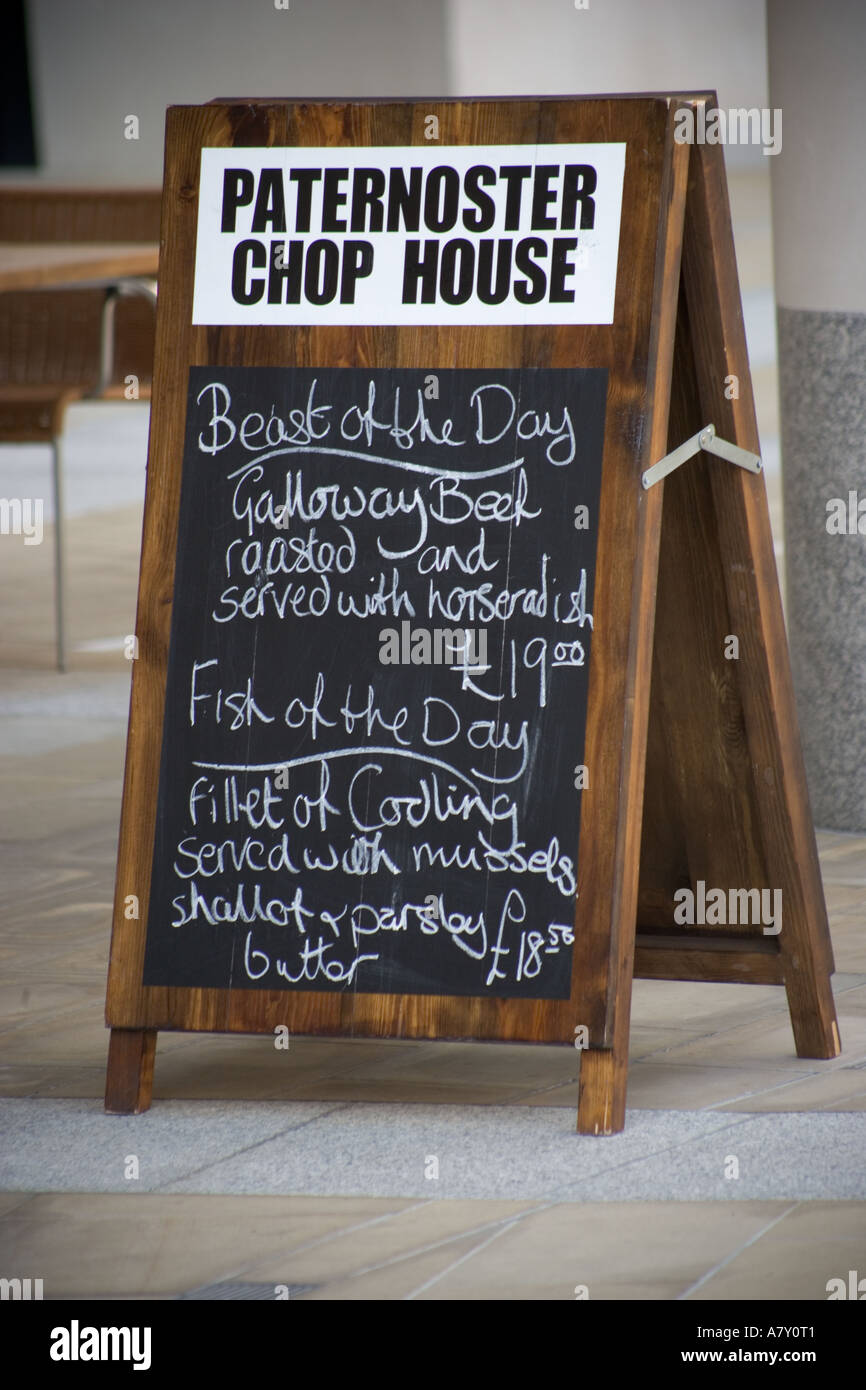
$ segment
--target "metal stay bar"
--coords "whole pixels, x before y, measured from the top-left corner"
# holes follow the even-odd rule
[[[762,472],[762,462],[759,456],[716,436],[715,426],[711,423],[673,450],[644,472],[641,479],[643,488],[647,490],[703,449],[755,474]]]

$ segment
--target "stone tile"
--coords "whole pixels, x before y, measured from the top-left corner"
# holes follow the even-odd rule
[[[833,1278],[847,1279],[850,1268],[866,1274],[866,1202],[814,1202],[799,1205],[755,1243],[742,1251],[688,1297],[688,1301],[710,1301],[718,1299],[827,1301],[827,1281]]]
[[[667,1050],[666,1061],[672,1065],[683,1063],[705,1066],[709,1068],[739,1066],[768,1066],[790,1072],[817,1072],[826,1073],[866,1057],[866,1017],[844,1008],[844,994],[837,999],[843,1052],[840,1057],[828,1060],[797,1057],[789,1017],[786,1012],[782,1018],[768,1018],[728,1028],[696,1041],[688,1041]]]
[[[365,1253],[362,1262],[378,1250],[400,1251],[399,1238],[389,1237],[387,1233],[392,1222],[408,1219],[410,1226],[402,1227],[404,1244],[414,1216],[433,1204],[410,1198],[323,1197],[301,1195],[290,1197],[208,1197],[171,1198],[193,1203],[216,1204],[224,1201],[241,1204],[236,1209],[241,1212],[246,1202],[277,1203],[276,1209],[292,1213],[291,1236],[276,1255],[257,1251],[243,1267],[244,1278],[254,1283],[253,1271],[282,1269],[284,1256],[306,1261],[304,1268],[320,1269],[318,1251],[342,1250],[355,1248]],[[345,1254],[329,1267],[343,1273],[347,1267]],[[328,1256],[325,1252],[320,1258],[327,1263]]]
[[[5,1063],[35,1064],[56,1059],[74,1063],[105,1064],[108,1046],[108,1033],[100,1016],[90,1011],[76,1011],[67,1015],[6,1029],[0,1035],[0,1055]]]
[[[0,1187],[19,1190],[116,1192],[131,1189],[126,1174],[129,1154],[138,1159],[138,1190],[145,1192],[185,1177],[196,1183],[190,1176],[246,1151],[256,1152],[265,1141],[279,1135],[282,1149],[303,1151],[303,1145],[292,1136],[329,1111],[329,1106],[306,1102],[289,1106],[260,1102],[226,1104],[201,1101],[190,1107],[169,1100],[138,1116],[105,1115],[100,1103],[87,1100],[0,1100],[2,1149],[0,1153]]]
[[[665,1126],[670,1126],[671,1112],[662,1112],[654,1146],[645,1145],[641,1158],[609,1163],[607,1171],[583,1177],[562,1195],[590,1203],[653,1198],[662,1201],[714,1200],[730,1206],[744,1201],[780,1199],[806,1201],[832,1197],[841,1200],[866,1199],[866,1171],[862,1157],[866,1147],[866,1118],[862,1114],[830,1112],[812,1113],[740,1114],[718,1111],[701,1113],[701,1118],[712,1117],[717,1127],[686,1142],[677,1142],[677,1122],[670,1127],[671,1142],[664,1144]]]
[[[482,1248],[469,1260],[449,1271],[435,1286],[418,1297],[456,1300],[526,1298],[574,1301],[576,1285],[587,1285],[590,1300],[617,1296],[617,1289],[664,1289],[661,1296],[674,1297],[757,1234],[785,1208],[776,1203],[741,1203],[733,1208],[714,1204],[640,1202],[589,1206],[561,1203],[525,1217]]]
[[[134,629],[137,573],[141,534],[141,506],[123,506],[97,516],[68,517],[65,527],[69,651],[69,674],[83,670],[119,670],[115,653],[84,653],[76,650],[80,643],[112,633],[128,633]],[[9,667],[42,672],[57,678],[54,664],[53,527],[45,526],[45,544],[15,555],[15,548],[7,545],[0,548],[0,592],[16,594],[17,602],[4,604],[4,661]],[[27,583],[21,583],[26,564]],[[108,421],[100,428],[112,431]]]
[[[385,1039],[362,1037],[314,1036],[293,1036],[285,1056],[293,1058],[299,1067],[310,1065],[313,1069],[335,1074],[377,1065],[385,1060],[414,1056],[431,1045],[425,1041],[407,1039]]]
[[[0,1056],[4,1063],[30,1065],[49,1064],[53,1067],[82,1066],[98,1066],[105,1070],[110,1035],[104,1021],[104,1000],[100,998],[89,1009],[80,1009],[3,1029],[0,1033]],[[185,1049],[199,1041],[195,1035],[161,1031],[157,1046],[157,1067],[161,1058],[177,1049]]]
[[[88,1302],[127,1302],[138,1303],[145,1300],[149,1302],[160,1301],[177,1301],[179,1295],[175,1292],[161,1293],[137,1289],[121,1293],[102,1290],[93,1291],[89,1289],[86,1296]],[[64,1291],[54,1296],[62,1300],[77,1296]]]
[[[833,1099],[813,1107],[814,1111],[820,1111],[825,1113],[844,1112],[861,1112],[866,1111],[866,1091],[846,1096],[842,1102]]]
[[[398,1076],[410,1070],[415,1079],[441,1084],[493,1084],[510,1086],[535,1087],[571,1080],[577,1074],[579,1063],[578,1052],[572,1047],[542,1046],[534,1044],[426,1042],[413,1049],[404,1048],[376,1061],[375,1068],[366,1074],[376,1080]]]
[[[851,987],[843,988],[835,994],[837,1010],[842,1018],[856,1017],[858,1019],[866,1016],[866,984],[857,984]]]
[[[818,829],[816,833],[822,874],[826,880],[841,876],[850,877],[857,876],[866,882],[866,846],[864,836],[847,832],[837,832]]]
[[[107,976],[109,955],[108,929],[102,928],[92,946],[72,952],[48,950],[46,956],[52,978],[85,984],[99,978],[104,982]],[[57,928],[62,930],[62,921]]]
[[[642,1177],[645,1156],[686,1150],[716,1130],[726,1130],[738,1123],[754,1123],[747,1117],[719,1116],[713,1113],[630,1111],[625,1133],[603,1139],[577,1135],[575,1113],[554,1107],[366,1104],[336,1106],[292,1137],[258,1144],[169,1185],[170,1191],[394,1195],[427,1199],[546,1200],[570,1197],[582,1200],[584,1191],[613,1171],[628,1170],[620,1188],[608,1196],[642,1197],[651,1193],[658,1175],[647,1158],[645,1171],[653,1177]],[[439,1163],[439,1176],[434,1183],[426,1177],[431,1156]]]
[[[426,1251],[392,1264],[370,1270],[359,1277],[335,1281],[306,1295],[303,1301],[340,1301],[403,1300],[412,1297],[429,1282],[440,1280],[457,1261],[471,1259],[484,1238],[474,1235]]]
[[[125,738],[123,731],[113,728],[111,734],[100,740],[85,739],[80,745],[65,747],[61,756],[49,750],[36,752],[30,756],[26,767],[15,761],[4,767],[4,776],[23,796],[48,801],[53,791],[58,797],[73,796],[87,785],[99,787],[107,781],[114,783],[123,773]],[[87,687],[96,697],[103,684],[100,676],[90,676]],[[38,679],[37,673],[28,673],[27,690],[31,693]],[[3,690],[8,691],[8,672],[4,669]],[[83,733],[87,734],[88,719],[82,719]],[[125,723],[125,718],[119,714],[113,723]],[[59,677],[53,672],[49,679],[55,683]]]
[[[832,924],[836,912],[848,910],[855,910],[866,901],[866,883],[862,884],[838,883],[824,879],[825,900],[830,918]]]
[[[859,912],[855,914],[836,915],[831,930],[831,935],[835,962],[838,970],[849,972],[866,972],[866,932],[864,932],[864,914]]]
[[[453,1081],[443,1083],[415,1079],[411,1070],[402,1076],[377,1079],[351,1076],[313,1079],[300,1083],[289,1091],[269,1091],[273,1097],[283,1095],[298,1099],[322,1100],[337,1103],[391,1104],[396,1105],[418,1104],[428,1106],[442,1105],[499,1106],[520,1102],[527,1094],[526,1089],[516,1085],[474,1083],[469,1081],[462,1085]],[[549,1103],[545,1098],[558,1092],[545,1090],[538,1093],[542,1103]]]
[[[13,1211],[21,1214],[25,1206],[34,1199],[33,1194],[26,1192],[0,1192],[0,1218],[4,1217]]]
[[[541,1108],[554,1107],[572,1110],[576,1118],[579,1096],[579,1085],[576,1081],[550,1089],[517,1096],[512,1099],[511,1103],[522,1108]]]
[[[678,1281],[667,1282],[656,1280],[646,1283],[619,1282],[611,1283],[603,1280],[594,1282],[592,1289],[592,1300],[596,1302],[603,1301],[623,1302],[628,1301],[644,1302],[649,1301],[675,1301],[680,1295],[681,1287]],[[435,1296],[434,1289],[427,1297]]]
[[[326,1286],[327,1297],[386,1297],[378,1276],[392,1271],[400,1281],[401,1291],[418,1286],[415,1272],[406,1272],[432,1251],[437,1272],[532,1207],[532,1203],[484,1201],[444,1201],[413,1203],[384,1221],[378,1220],[352,1227],[343,1226],[324,1240],[300,1242],[275,1259],[269,1258],[249,1267],[244,1276],[252,1282],[308,1283]],[[331,1210],[341,1211],[346,1198],[328,1199]],[[298,1203],[312,1200],[299,1197]]]
[[[785,1085],[748,1095],[718,1106],[719,1111],[756,1112],[799,1112],[824,1110],[835,1111],[861,1110],[866,1108],[866,1068],[840,1068],[827,1075],[819,1073],[801,1079],[789,1080]]]
[[[825,1297],[826,1279],[856,1266],[856,1251],[863,1249],[863,1205],[820,1201],[798,1209],[739,1255],[737,1251],[785,1210],[780,1201],[723,1208],[716,1204],[632,1204],[590,1208],[564,1204],[521,1220],[485,1245],[493,1232],[476,1228],[510,1216],[499,1204],[442,1204],[413,1210],[398,1202],[264,1198],[143,1197],[132,1195],[30,1197],[22,1193],[17,1214],[0,1221],[4,1249],[17,1265],[42,1271],[48,1297],[170,1297],[218,1280],[264,1281],[285,1271],[316,1270],[323,1287],[306,1298],[404,1297],[515,1300],[574,1299],[574,1283],[588,1283],[590,1298],[675,1298],[733,1253],[731,1262],[690,1298]],[[410,1237],[420,1212],[430,1212],[431,1225],[413,1231],[428,1244],[466,1229],[476,1232],[411,1259],[412,1245],[393,1245],[393,1231],[401,1224]],[[342,1263],[302,1266],[291,1254],[300,1238],[308,1246],[320,1239],[319,1251],[342,1246]],[[411,1257],[346,1280],[346,1260],[360,1271],[397,1253]],[[756,1254],[772,1246],[769,1261],[756,1267]]]
[[[771,1243],[781,1249],[823,1236],[845,1242],[850,1240],[863,1246],[866,1241],[866,1204],[859,1202],[829,1201],[817,1201],[797,1205],[771,1233]]]
[[[776,1088],[789,1085],[793,1079],[789,1070],[745,1065],[738,1067],[712,1067],[657,1060],[652,1056],[630,1061],[627,1098],[628,1108],[638,1110],[681,1111],[730,1108],[729,1103],[740,1097],[750,1097],[757,1102],[759,1096],[775,1094]],[[579,1085],[573,1084],[521,1098],[517,1103],[528,1106],[542,1105],[578,1107]],[[755,1103],[755,1109],[765,1108]]]
[[[654,1060],[657,1055],[666,1056],[668,1049],[678,1046],[689,1039],[696,1041],[705,1035],[700,1032],[674,1028],[665,1029],[658,1027],[633,1024],[630,1030],[629,1045],[630,1069],[639,1062],[644,1066],[644,1059]],[[576,1089],[579,1073],[579,1051],[565,1048],[563,1052],[561,1066],[557,1069],[561,1074],[558,1079],[539,1077],[538,1081],[548,1081],[521,1098],[520,1103],[544,1105],[565,1103],[559,1099],[561,1092],[568,1090],[570,1105],[572,1090],[577,1094]],[[574,1061],[570,1060],[573,1051]]]
[[[577,1077],[580,1059],[573,1048],[563,1047],[477,1043],[468,1044],[413,1042],[372,1043],[355,1040],[323,1043],[302,1039],[297,1043],[297,1058],[292,1062],[294,1044],[282,1057],[286,1060],[269,1068],[269,1094],[289,1097],[343,1101],[427,1103],[501,1104],[533,1092],[542,1098],[563,1082]]]
[[[832,979],[834,993],[837,997],[842,994],[846,994],[851,990],[866,986],[866,973],[837,969]]]
[[[113,738],[122,737],[125,731],[125,720],[89,720],[85,733],[80,719],[53,719],[47,729],[43,718],[19,718],[0,723],[0,757],[24,759],[34,753],[55,752],[68,747],[79,747]]]
[[[710,1034],[722,1026],[729,1027],[734,1023],[746,1023],[779,1013],[787,1017],[787,1007],[783,990],[775,986],[680,982],[636,979],[634,983],[631,1019],[637,1025],[662,1027]]]
[[[451,1284],[448,1278],[436,1282],[431,1286],[412,1295],[413,1301],[478,1301],[577,1301],[579,1288],[582,1298],[587,1296],[592,1304],[602,1301],[674,1301],[680,1296],[681,1282],[656,1280],[646,1283],[594,1281],[585,1294],[580,1284],[568,1289],[561,1281],[548,1284],[541,1283],[530,1286],[523,1282],[519,1271],[516,1270],[509,1286],[497,1283],[495,1293],[482,1284],[468,1292],[464,1290],[458,1295],[451,1291]]]
[[[288,1050],[276,1050],[271,1036],[252,1037],[198,1036],[193,1045],[160,1058],[162,1033],[158,1044],[154,1091],[154,1100],[201,1098],[226,1099],[276,1098],[293,1099],[364,1099],[352,1079],[356,1075],[367,1076],[379,1060],[386,1060],[400,1044],[354,1040],[291,1039]]]
[[[38,1196],[0,1219],[0,1239],[8,1265],[41,1271],[47,1298],[82,1297],[113,1291],[112,1296],[176,1296],[209,1283],[232,1279],[252,1263],[296,1245],[300,1232],[310,1236],[311,1226],[298,1221],[291,1199],[166,1197],[131,1195],[70,1196]],[[337,1221],[349,1227],[402,1210],[399,1201],[344,1200],[336,1214],[320,1214],[319,1230],[327,1235]]]
[[[36,977],[30,983],[18,982],[14,984],[4,981],[0,986],[0,1027],[5,1028],[12,1024],[43,1014],[54,1017],[79,1010],[92,999],[92,991],[87,985],[48,981]]]
[[[645,1058],[651,1058],[658,1053],[665,1053],[669,1047],[681,1044],[685,1039],[685,1034],[689,1034],[694,1041],[705,1035],[705,1028],[697,1026],[687,1029],[672,1022],[668,1028],[640,1023],[633,1014],[630,1027],[629,1046],[629,1057],[632,1062]]]
[[[102,1099],[104,1095],[106,1070],[105,1065],[94,1067],[65,1066],[60,1061],[41,1065],[22,1065],[0,1066],[0,1096],[10,1097],[51,1098],[81,1098]]]
[[[773,1093],[791,1080],[790,1072],[782,1068],[743,1065],[739,1067],[692,1065],[671,1062],[667,1057],[663,1063],[651,1059],[639,1061],[629,1068],[628,1104],[639,1109],[701,1109],[712,1106],[721,1106],[740,1097]]]
[[[138,1191],[396,1196],[401,1198],[614,1201],[657,1197],[664,1200],[839,1197],[866,1195],[862,1155],[866,1133],[860,1115],[831,1113],[761,1115],[714,1111],[629,1109],[625,1133],[601,1140],[575,1133],[576,1107],[497,1105],[486,1106],[307,1102],[160,1101],[143,1117],[105,1116],[100,1100],[8,1100],[0,1101],[5,1151],[0,1185],[20,1190],[124,1190],[127,1155],[139,1158]],[[726,1164],[733,1153],[742,1168],[736,1185],[727,1179]],[[439,1165],[435,1183],[428,1176],[431,1158]]]
[[[34,844],[44,843],[46,838],[86,827],[102,827],[109,845],[116,841],[120,796],[85,800],[46,785],[43,795],[32,794],[18,803],[14,819],[10,816],[0,830],[4,840],[22,847],[25,852],[31,852]],[[123,740],[119,730],[115,743],[118,749],[122,748]],[[21,760],[22,767],[29,767],[29,760]]]

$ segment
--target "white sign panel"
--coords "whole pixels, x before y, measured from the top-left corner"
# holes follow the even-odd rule
[[[609,324],[613,322],[625,153],[625,143],[502,146],[202,149],[193,322],[208,325],[380,325]]]

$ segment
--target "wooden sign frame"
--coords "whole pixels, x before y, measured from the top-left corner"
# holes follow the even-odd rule
[[[149,1107],[157,1030],[269,1033],[286,1024],[293,1034],[518,1040],[574,1045],[578,1028],[588,1029],[580,1070],[579,1132],[609,1135],[624,1126],[632,976],[785,984],[798,1055],[837,1056],[839,1039],[829,978],[833,964],[798,730],[763,478],[703,454],[645,492],[640,474],[709,421],[722,439],[759,451],[721,147],[676,143],[673,124],[679,107],[714,104],[714,93],[618,97],[402,102],[222,101],[168,111],[154,386],[134,668],[106,1018],[111,1031],[105,1109],[125,1114]],[[144,987],[142,977],[165,695],[189,364],[270,366],[469,367],[604,367],[609,369],[585,758],[590,785],[583,791],[572,996],[559,1000]],[[614,323],[587,327],[193,327],[192,306],[200,152],[204,146],[423,146],[428,116],[436,115],[443,146],[626,141],[627,148]],[[753,927],[674,927],[674,892],[701,880],[710,886],[782,889],[785,917],[778,937]],[[725,639],[739,640],[739,660],[725,659]]]

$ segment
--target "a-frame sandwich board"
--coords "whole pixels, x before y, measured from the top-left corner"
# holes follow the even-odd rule
[[[758,451],[721,148],[677,142],[676,111],[714,101],[711,93],[633,97],[401,102],[222,102],[168,111],[156,362],[131,711],[106,1018],[111,1030],[106,1096],[108,1111],[141,1111],[150,1105],[156,1035],[160,1029],[271,1034],[282,1025],[295,1034],[519,1040],[571,1044],[584,1028],[578,1130],[610,1134],[624,1127],[631,977],[785,983],[799,1055],[833,1057],[840,1049],[829,982],[832,961],[797,725],[763,479],[703,453],[646,490],[641,476],[669,450],[712,421],[719,438]],[[307,368],[603,368],[608,372],[584,765],[571,993],[567,999],[214,988],[144,981],[187,402],[188,367]],[[429,139],[433,116],[442,146],[541,145],[624,142],[627,150],[613,324],[391,327],[192,325],[192,289],[201,149],[252,147],[392,146],[395,162]],[[782,932],[766,935],[763,920],[677,926],[675,893],[702,883],[715,890],[782,891]],[[740,643],[736,661],[725,655],[731,635]]]

